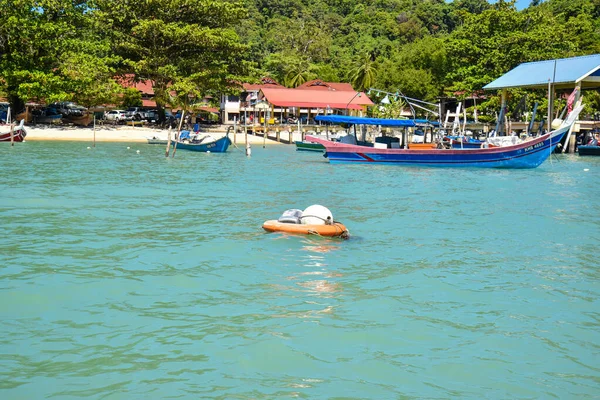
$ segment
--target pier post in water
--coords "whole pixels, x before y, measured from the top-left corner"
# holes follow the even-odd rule
[[[179,125],[178,130],[176,135],[174,147],[172,155],[172,158],[174,158],[176,152],[177,146],[178,141],[180,137],[180,133],[182,128],[182,124],[185,116],[185,110],[182,110]]]
[[[169,157],[170,146],[171,142],[171,126],[169,126],[168,132],[167,145],[165,155],[165,157]]]

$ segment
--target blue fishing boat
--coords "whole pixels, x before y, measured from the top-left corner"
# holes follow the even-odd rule
[[[483,148],[477,149],[408,149],[372,147],[353,145],[331,142],[308,136],[307,139],[323,144],[326,149],[326,155],[331,163],[353,163],[384,164],[441,167],[474,167],[497,168],[535,168],[545,161],[574,123],[583,106],[575,108],[557,130],[521,143],[504,147]],[[319,120],[336,123],[381,125],[386,126],[415,126],[415,122],[411,120],[384,120],[373,118],[347,117],[337,116],[318,116]]]
[[[180,136],[178,141],[174,141],[173,144],[178,149],[189,150],[199,152],[216,152],[221,153],[226,152],[228,148],[232,143],[227,134],[219,139],[215,139],[208,135],[203,136],[199,135],[191,135],[189,131],[181,131]]]

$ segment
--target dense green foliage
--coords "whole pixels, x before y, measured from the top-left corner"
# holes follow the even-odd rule
[[[118,76],[128,74],[139,80],[150,79],[153,83],[158,103],[187,106],[197,98],[235,89],[235,83],[269,76],[292,88],[310,79],[351,82],[357,91],[372,87],[426,100],[434,100],[438,96],[459,94],[467,96],[480,90],[486,84],[522,62],[600,53],[600,0],[563,0],[533,1],[528,8],[518,11],[513,2],[499,1],[492,5],[484,0],[458,0],[448,3],[443,0],[147,0],[136,2],[117,0],[0,0],[4,20],[0,26],[0,93],[6,93],[12,102],[71,100],[87,105],[114,103],[119,89]],[[481,106],[497,111],[496,96],[488,96],[489,100]],[[515,105],[520,99],[520,92],[514,91],[512,98]],[[530,96],[529,104],[537,98],[535,94]]]

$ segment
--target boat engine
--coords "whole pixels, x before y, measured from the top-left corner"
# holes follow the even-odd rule
[[[333,216],[330,210],[324,206],[318,205],[311,205],[303,211],[301,218],[302,224],[311,225],[329,225],[333,224]]]
[[[303,216],[303,211],[298,209],[289,209],[285,211],[284,211],[280,218],[279,216],[278,222],[296,224],[301,224],[302,214]]]

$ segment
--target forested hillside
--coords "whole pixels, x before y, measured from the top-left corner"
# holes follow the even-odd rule
[[[194,99],[236,89],[232,84],[269,76],[292,88],[310,79],[351,82],[357,91],[372,87],[430,101],[441,95],[467,96],[478,91],[486,84],[522,62],[600,53],[600,0],[534,0],[528,8],[517,12],[513,2],[500,1],[493,5],[484,0],[459,0],[448,3],[442,0],[146,0],[142,2],[125,2],[121,0],[0,0],[3,22],[0,26],[0,97],[8,97],[17,110],[25,101],[50,101],[73,100],[85,105],[112,104],[123,96],[119,78],[126,75],[138,80],[152,80],[158,105],[184,106]],[[588,104],[598,110],[598,93],[588,95]],[[484,106],[497,111],[497,98],[491,95]]]

